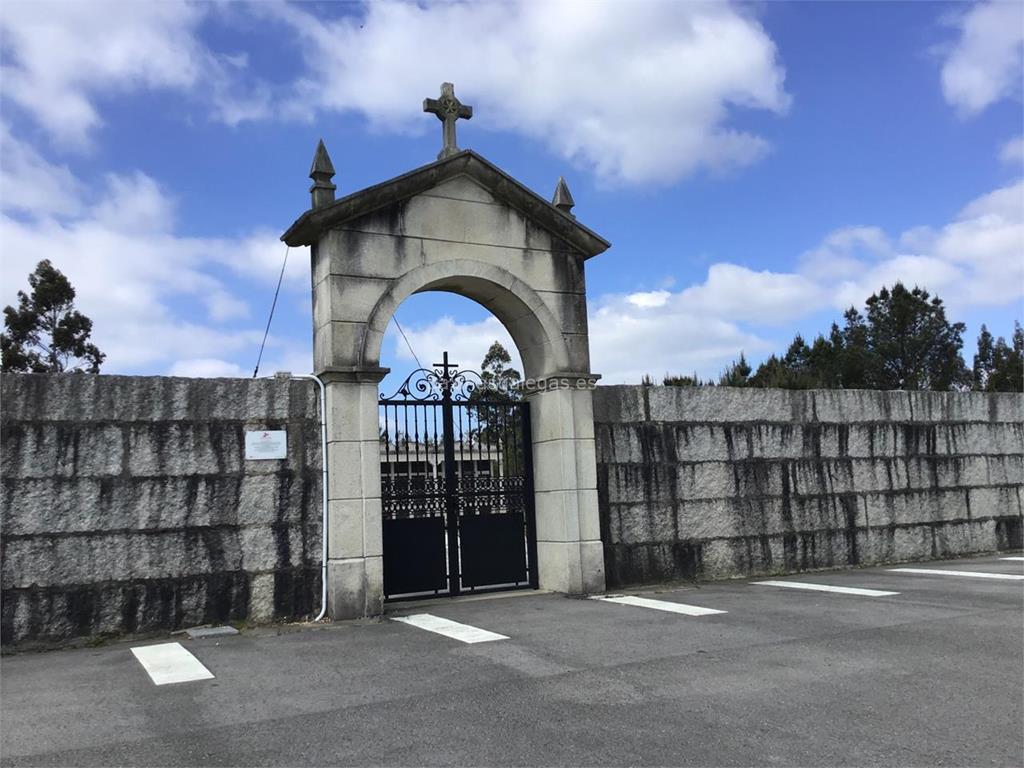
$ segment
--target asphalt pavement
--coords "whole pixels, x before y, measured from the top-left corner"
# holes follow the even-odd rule
[[[582,599],[532,592],[391,606],[385,620],[282,627],[191,640],[181,635],[81,649],[8,655],[0,661],[0,766],[494,765],[865,766],[1024,766],[1024,561],[1020,552],[995,556],[899,566],[919,570],[863,569],[620,592],[621,600]]]

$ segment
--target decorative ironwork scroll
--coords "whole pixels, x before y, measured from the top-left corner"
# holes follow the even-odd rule
[[[434,364],[435,368],[421,368],[414,370],[391,396],[386,396],[381,392],[380,401],[385,402],[406,402],[411,401],[420,402],[441,401],[447,394],[453,402],[467,402],[470,398],[483,384],[479,374],[471,370],[458,370],[457,365],[448,362],[448,353],[444,351],[443,362]]]

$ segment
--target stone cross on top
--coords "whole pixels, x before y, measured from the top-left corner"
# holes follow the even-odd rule
[[[459,152],[456,142],[456,120],[460,118],[468,119],[472,118],[473,110],[471,106],[464,105],[454,96],[454,85],[450,83],[442,83],[440,99],[423,99],[423,111],[435,114],[443,123],[443,147],[438,156],[438,160],[442,160]]]

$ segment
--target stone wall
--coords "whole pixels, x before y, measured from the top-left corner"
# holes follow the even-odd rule
[[[678,579],[731,577],[943,557],[1021,548],[1024,469],[1024,398],[1015,394],[825,391],[615,386],[597,388],[594,399],[600,513],[608,587]]]
[[[61,375],[5,375],[2,382],[2,643],[157,630],[236,620],[262,621],[304,615],[319,607],[321,516],[320,436],[315,383],[304,381]],[[281,461],[245,461],[244,432],[250,429],[288,429],[289,459]]]

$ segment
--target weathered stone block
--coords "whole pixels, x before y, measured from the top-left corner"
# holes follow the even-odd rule
[[[804,443],[798,426],[789,424],[753,424],[748,427],[748,443],[750,447],[749,456],[765,459],[795,459],[804,456]]]
[[[629,544],[647,542],[671,541],[675,539],[675,524],[674,511],[671,506],[653,507],[646,505],[621,505],[616,507],[616,519],[612,526],[614,541]]]
[[[621,385],[598,385],[594,391],[594,422],[612,424],[623,424],[646,421],[646,392],[647,388],[635,386]]]
[[[131,475],[156,477],[190,475],[211,475],[241,472],[244,453],[244,431],[240,425],[233,425],[227,428],[211,423],[174,422],[128,426],[129,471]]]
[[[1013,423],[1004,425],[992,424],[966,424],[962,432],[954,427],[948,427],[951,439],[946,450],[951,453],[964,454],[1005,455],[1020,455],[1024,450],[1024,424]],[[956,440],[959,432],[967,439],[960,441]]]
[[[669,503],[675,500],[672,487],[675,473],[674,467],[666,465],[618,464],[607,466],[608,480],[608,498],[611,503]]]
[[[273,574],[256,574],[251,577],[249,588],[249,595],[248,618],[254,622],[269,621],[273,619],[275,615],[274,593],[275,581]]]
[[[988,400],[989,422],[995,422],[1021,425],[1024,424],[1024,397],[1017,393],[991,393],[987,395]]]
[[[6,478],[69,477],[114,476],[123,472],[123,450],[122,429],[117,425],[64,423],[54,424],[37,421],[4,425],[2,436],[3,444],[2,475]]]
[[[466,176],[460,176],[444,182],[422,193],[425,197],[438,197],[469,202],[492,204],[499,204],[498,200],[487,190]]]
[[[730,498],[737,495],[738,472],[732,464],[725,462],[703,462],[699,463],[681,463],[677,465],[675,481],[670,490],[670,499],[711,499]],[[642,470],[646,465],[640,465]]]
[[[659,429],[666,444],[661,454],[669,457],[674,456],[680,461],[727,461],[736,457],[736,442],[746,443],[744,428],[733,425],[699,424],[672,423],[674,424],[652,425],[652,429]]]
[[[723,500],[689,500],[679,504],[676,509],[677,525],[673,539],[682,541],[727,538],[737,535],[737,517],[730,502]]]
[[[370,226],[378,232],[360,231],[357,223],[350,228],[339,228],[330,230],[318,246],[322,255],[318,260],[313,276],[313,284],[317,286],[328,274],[389,278],[404,271],[426,263],[422,240],[414,238],[397,238],[381,232],[381,227]],[[402,215],[399,209],[388,209],[373,215],[373,219]]]
[[[794,421],[794,396],[791,392],[779,390],[748,390],[723,387],[716,388],[700,387],[672,387],[657,386],[648,388],[647,396],[651,421],[686,422],[737,422],[737,414],[743,414],[751,421],[786,422]]]
[[[910,401],[906,392],[883,392],[864,390],[816,390],[807,393],[812,416],[812,420],[850,425],[858,422],[888,422],[909,420],[911,416]]]
[[[970,488],[967,493],[971,518],[993,518],[1011,515],[1022,515],[1022,492],[1020,486],[1014,487],[990,487]]]

